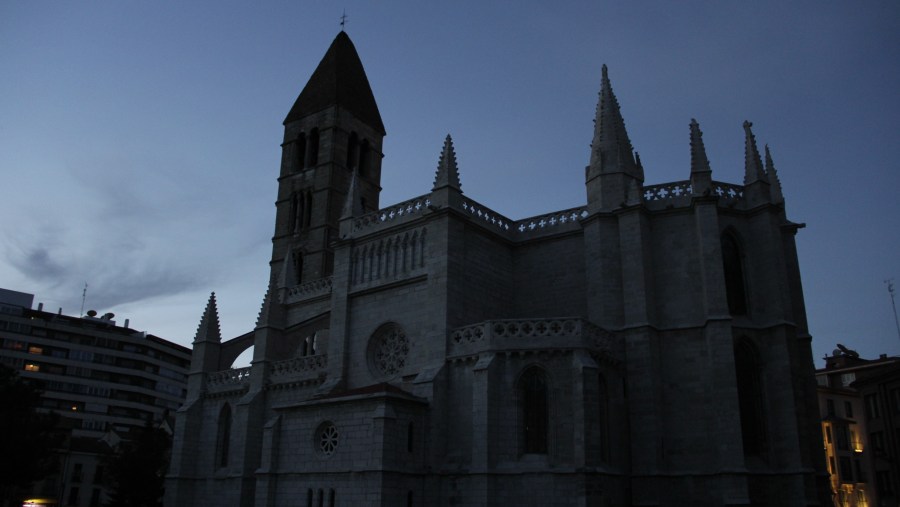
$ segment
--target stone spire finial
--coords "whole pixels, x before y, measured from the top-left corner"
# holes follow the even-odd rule
[[[448,134],[445,139],[441,155],[440,156],[436,173],[433,191],[445,187],[449,187],[461,191],[461,187],[458,170],[455,152],[451,136]]]
[[[696,119],[692,119],[690,125],[691,173],[707,172],[711,172],[711,168],[707,156],[702,138],[702,132]]]
[[[208,341],[221,343],[221,334],[218,314],[216,302],[215,293],[212,291],[195,336],[194,342]]]
[[[783,203],[784,201],[781,184],[770,153],[768,145],[765,145],[765,168],[770,184],[770,194],[771,198],[774,203]]]
[[[757,181],[768,182],[757,147],[756,141],[751,129],[753,123],[746,121],[742,124],[745,132],[745,171],[744,184],[747,185]]]
[[[352,174],[341,217],[341,220],[360,216],[364,213],[361,197],[359,191],[359,185],[357,173],[355,170]]]
[[[640,157],[638,152],[634,150],[635,163],[637,174],[638,179],[642,181],[644,180],[644,171]]]
[[[602,71],[601,88],[596,112],[594,133],[590,165],[590,172],[596,174],[622,172],[638,178],[643,182],[643,176],[635,162],[632,145],[628,136],[618,102],[613,92],[606,65],[602,65]]]
[[[689,126],[690,133],[691,170],[690,177],[692,194],[696,196],[705,195],[709,195],[712,190],[711,168],[706,153],[704,144],[702,140],[702,132],[696,119],[692,119]]]

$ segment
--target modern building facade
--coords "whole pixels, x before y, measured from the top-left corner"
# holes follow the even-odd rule
[[[60,469],[58,474],[35,486],[34,496],[58,500],[60,506],[96,507],[103,504],[106,494],[103,477],[103,460],[120,440],[129,438],[131,431],[149,424],[166,425],[165,418],[180,407],[186,396],[186,376],[190,359],[190,349],[143,332],[117,325],[112,315],[75,317],[43,311],[43,304],[32,310],[33,295],[0,288],[0,362],[17,370],[22,378],[36,381],[43,391],[42,409],[55,411],[61,415],[61,430],[66,434],[60,449]]]
[[[829,501],[811,352],[794,237],[801,226],[787,219],[781,185],[767,149],[764,163],[749,123],[745,123],[745,177],[742,185],[714,181],[697,121],[689,123],[691,162],[682,181],[645,186],[644,169],[633,150],[605,65],[585,177],[586,203],[515,221],[464,195],[451,137],[444,141],[432,189],[417,197],[383,208],[379,202],[385,129],[356,49],[343,31],[337,36],[286,117],[269,286],[254,330],[224,342],[219,332],[215,297],[209,299],[194,342],[187,401],[178,414],[165,505],[315,506],[332,505],[427,506],[826,505]],[[254,357],[250,368],[229,369],[236,356],[252,345]]]

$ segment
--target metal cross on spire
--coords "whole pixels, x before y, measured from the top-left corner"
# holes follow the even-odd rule
[[[340,19],[341,19],[340,24],[342,33],[344,30],[347,18],[346,13],[346,11],[344,10]]]

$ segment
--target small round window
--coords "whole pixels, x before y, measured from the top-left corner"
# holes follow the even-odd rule
[[[390,323],[378,328],[371,338],[369,343],[368,352],[370,367],[376,375],[392,377],[400,374],[406,365],[408,355],[410,347],[408,339],[403,329],[398,324]]]
[[[339,440],[339,432],[333,423],[329,422],[324,422],[319,428],[316,434],[316,445],[318,452],[325,456],[330,456],[334,453],[338,446]]]

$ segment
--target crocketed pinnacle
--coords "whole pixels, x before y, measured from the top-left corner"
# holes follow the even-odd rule
[[[773,202],[778,203],[784,202],[781,184],[770,153],[768,145],[765,145],[765,165],[766,171],[770,184],[770,195]]]
[[[628,136],[618,102],[613,92],[606,65],[603,65],[600,95],[596,113],[590,168],[593,173],[603,173],[624,172],[643,180],[634,158],[632,145]]]
[[[745,169],[744,184],[747,185],[757,181],[768,182],[757,147],[756,141],[751,129],[753,123],[746,121],[742,124],[745,132]]]
[[[349,36],[343,31],[337,35],[295,102],[284,122],[285,124],[336,105],[340,106],[381,133],[386,132],[368,80],[359,56]]]
[[[263,299],[256,323],[255,329],[256,328],[264,327],[268,321],[268,315],[271,304],[271,296],[272,292],[270,287],[266,292]]]
[[[358,178],[356,171],[353,171],[348,191],[345,200],[342,212],[341,219],[351,218],[361,216],[364,212],[361,199]]]
[[[711,172],[711,168],[707,156],[702,138],[702,132],[696,119],[691,119],[690,125],[691,173]]]
[[[434,183],[433,190],[445,187],[449,187],[461,191],[461,186],[455,152],[451,136],[448,134],[445,139],[442,151],[439,160]]]
[[[221,336],[219,320],[216,302],[215,293],[212,292],[200,322],[195,338],[195,342],[207,341],[214,342],[221,342]]]

